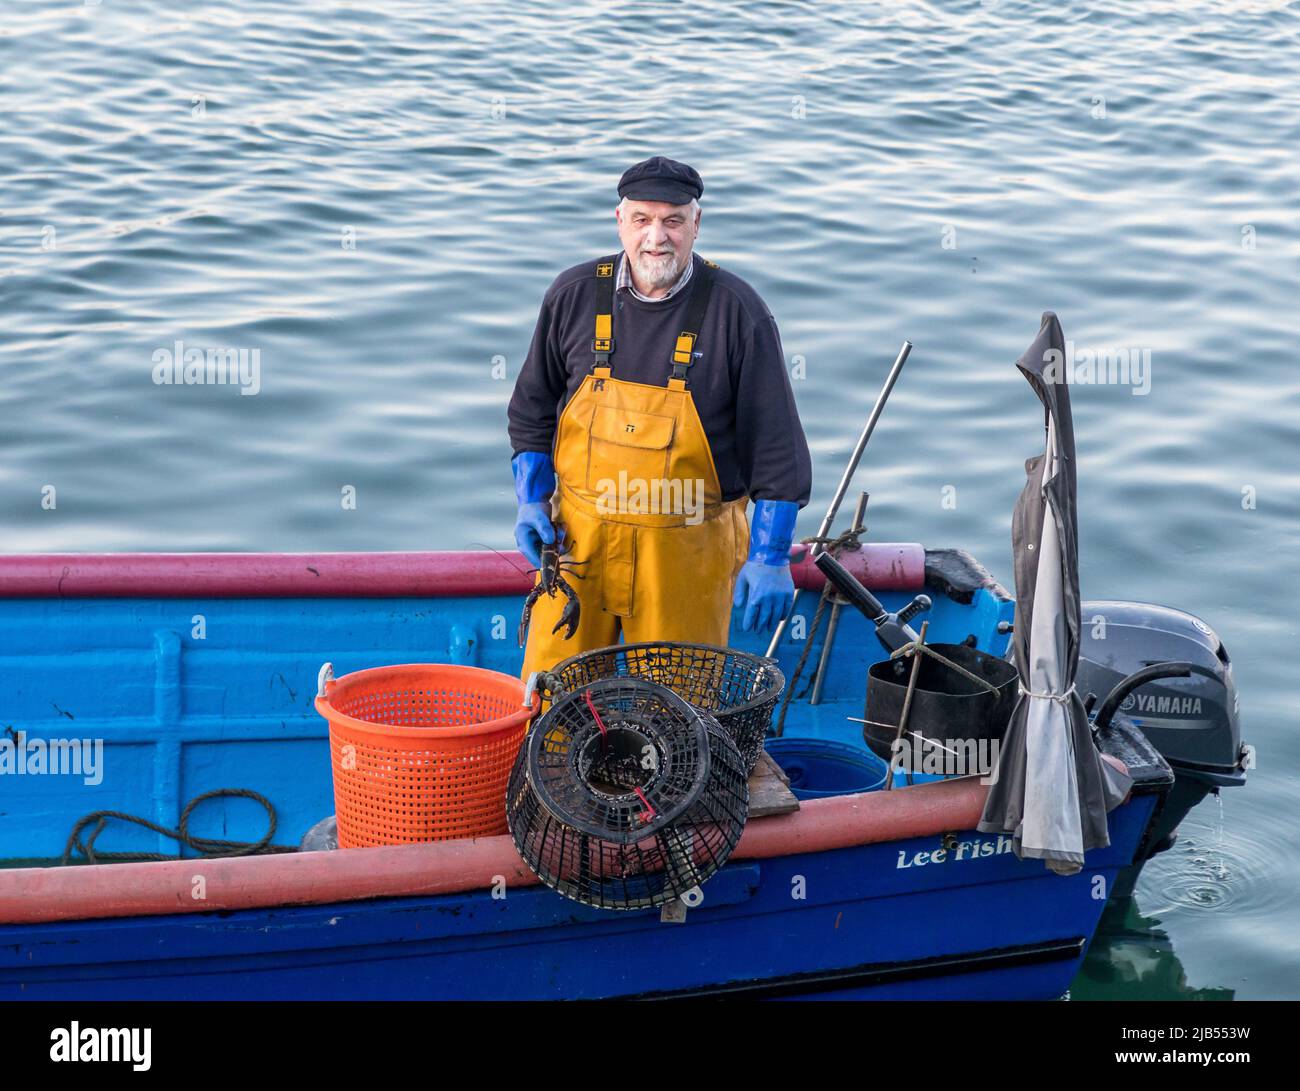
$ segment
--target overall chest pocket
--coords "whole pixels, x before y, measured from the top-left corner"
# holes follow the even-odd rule
[[[652,487],[651,483],[667,477],[676,424],[676,417],[609,406],[596,406],[589,430],[587,469],[587,488],[598,493],[629,487],[620,484],[620,480],[630,483],[638,479],[644,481],[646,488]]]

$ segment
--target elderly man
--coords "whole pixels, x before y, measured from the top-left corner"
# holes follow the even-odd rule
[[[775,320],[761,298],[744,280],[693,253],[701,218],[702,179],[692,167],[658,156],[629,168],[621,177],[616,218],[623,252],[573,266],[555,279],[545,294],[532,343],[516,382],[508,412],[518,510],[516,541],[531,564],[540,566],[543,547],[556,546],[564,555],[566,577],[581,601],[580,618],[572,640],[552,631],[561,617],[565,596],[541,597],[534,608],[525,652],[524,677],[578,652],[616,643],[621,629],[625,641],[677,641],[727,645],[732,605],[743,606],[746,631],[770,629],[789,612],[794,595],[788,553],[797,513],[810,497],[811,467]],[[752,532],[744,517],[749,499],[755,500]]]

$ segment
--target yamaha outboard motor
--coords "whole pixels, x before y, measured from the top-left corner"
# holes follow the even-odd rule
[[[1177,779],[1163,810],[1155,816],[1146,854],[1120,876],[1113,894],[1129,896],[1145,859],[1174,845],[1177,828],[1187,813],[1209,793],[1245,783],[1250,751],[1241,742],[1238,698],[1228,653],[1215,632],[1206,623],[1187,613],[1159,605],[1117,601],[1089,601],[1081,603],[1081,644],[1076,686],[1079,693],[1100,697],[1095,726],[1103,728],[1117,711],[1129,717],[1170,765]]]

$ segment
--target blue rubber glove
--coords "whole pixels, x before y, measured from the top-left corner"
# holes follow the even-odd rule
[[[518,510],[514,533],[519,549],[534,568],[539,568],[541,563],[540,553],[542,546],[554,544],[556,538],[555,529],[551,521],[551,506],[550,499],[555,487],[555,471],[551,457],[548,453],[525,451],[516,455],[512,461]]]
[[[772,630],[791,610],[794,597],[794,586],[789,565],[789,554],[798,508],[796,502],[761,500],[756,503],[752,524],[748,559],[738,575],[733,604],[737,607],[745,606],[742,628],[747,632]]]

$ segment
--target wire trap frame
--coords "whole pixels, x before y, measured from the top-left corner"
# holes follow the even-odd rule
[[[749,809],[745,766],[733,741],[709,714],[696,709],[663,685],[632,678],[610,678],[562,694],[535,724],[516,760],[507,791],[507,819],[515,846],[541,880],[559,893],[580,903],[606,909],[650,909],[692,892],[724,865],[740,838]]]

